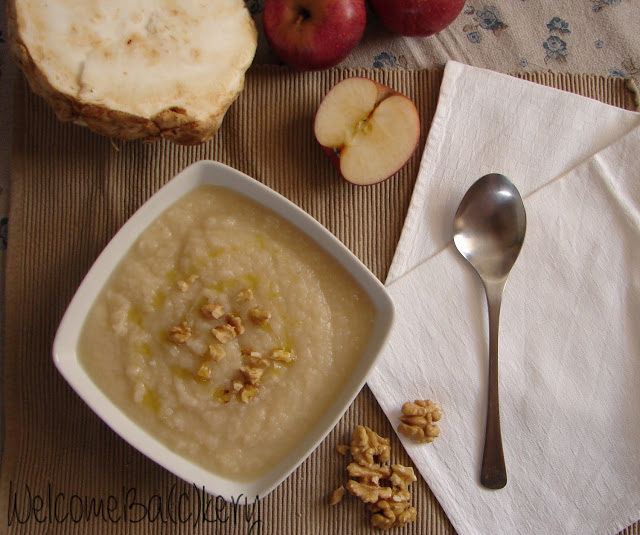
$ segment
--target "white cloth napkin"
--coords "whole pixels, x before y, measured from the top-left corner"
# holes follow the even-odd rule
[[[414,195],[387,285],[396,305],[397,320],[389,341],[368,383],[395,428],[403,401],[430,398],[442,406],[441,436],[431,445],[419,445],[401,436],[401,441],[459,533],[613,533],[640,519],[640,126],[640,116],[583,98],[480,69],[449,62],[445,71],[436,117],[428,139]],[[484,436],[488,363],[486,303],[479,279],[451,244],[453,214],[466,189],[481,175],[496,171],[511,178],[524,196],[528,220],[526,241],[505,289],[500,326],[500,383],[502,432],[509,482],[503,490],[488,491],[478,483]]]

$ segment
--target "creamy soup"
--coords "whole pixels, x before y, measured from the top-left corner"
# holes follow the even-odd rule
[[[356,281],[320,247],[277,214],[224,187],[200,186],[173,204],[146,229],[125,256],[97,298],[85,322],[79,344],[80,361],[98,387],[131,418],[174,451],[216,473],[237,480],[253,480],[277,464],[304,438],[335,398],[358,361],[371,334],[376,311],[369,298]]]

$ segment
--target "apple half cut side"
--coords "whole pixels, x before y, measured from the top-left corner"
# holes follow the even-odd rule
[[[420,123],[417,109],[411,100],[388,87],[363,77],[353,77],[340,82],[329,91],[318,108],[315,119],[314,132],[317,140],[325,153],[344,179],[356,185],[371,185],[389,178],[404,166],[415,150],[420,136]]]

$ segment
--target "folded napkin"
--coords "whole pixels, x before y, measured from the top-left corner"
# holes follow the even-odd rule
[[[404,446],[459,533],[613,533],[640,519],[640,126],[640,116],[587,99],[479,69],[450,62],[446,68],[436,115],[427,143],[411,206],[387,284],[396,305],[397,319],[390,340],[368,383],[395,428],[401,406],[406,400],[430,398],[443,407],[442,435],[430,445],[420,445],[400,436]],[[503,490],[488,491],[478,483],[484,438],[488,363],[486,304],[480,280],[451,245],[453,215],[466,189],[486,172],[501,172],[512,179],[525,198],[528,222],[525,244],[505,289],[500,326],[500,384],[502,432],[509,482]]]
[[[451,240],[453,214],[466,190],[476,179],[487,173],[498,172],[511,178],[525,196],[555,179],[616,140],[640,124],[640,114],[603,104],[595,100],[528,82],[506,75],[449,61],[445,69],[436,112],[430,129],[413,195],[402,233],[386,281],[390,283],[446,246]]]

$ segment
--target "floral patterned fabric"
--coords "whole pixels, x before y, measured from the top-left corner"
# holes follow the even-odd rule
[[[378,21],[373,12],[369,9],[367,30],[361,43],[341,65],[353,67],[402,68],[423,68],[443,64],[449,58],[473,65],[510,73],[525,70],[552,70],[562,72],[577,72],[640,79],[640,3],[636,0],[577,0],[561,2],[557,0],[469,0],[458,17],[446,30],[427,38],[405,38],[387,31]],[[268,63],[279,61],[268,48],[261,31],[257,62]],[[262,0],[245,0],[260,27]]]

